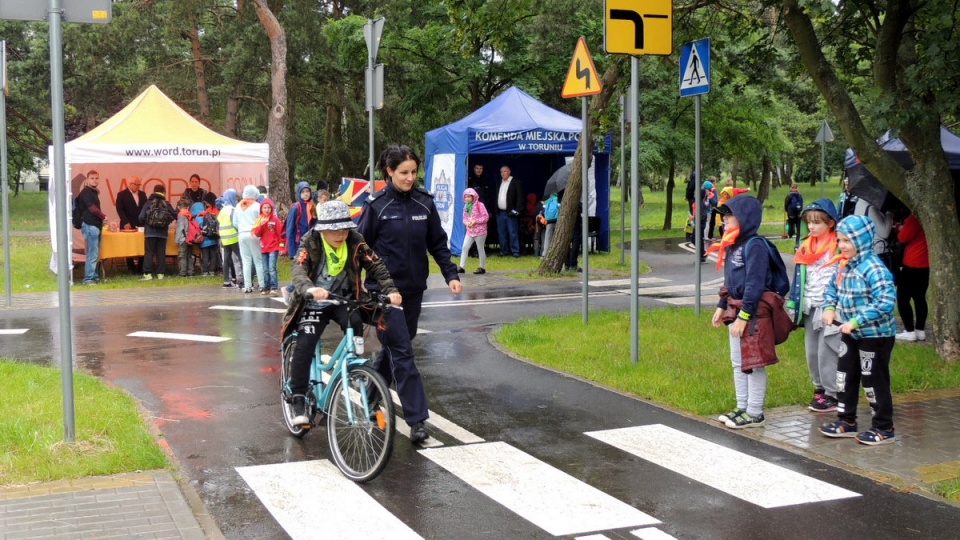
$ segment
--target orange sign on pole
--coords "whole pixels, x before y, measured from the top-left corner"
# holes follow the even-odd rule
[[[596,68],[588,50],[584,37],[579,37],[564,85],[561,92],[563,98],[579,97],[599,94],[603,90]]]

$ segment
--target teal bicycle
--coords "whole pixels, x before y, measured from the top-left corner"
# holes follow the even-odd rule
[[[312,420],[307,427],[292,423],[295,415],[291,401],[292,394],[289,385],[293,356],[298,336],[295,331],[284,339],[281,348],[282,359],[280,377],[282,415],[288,431],[295,437],[303,437],[310,428],[326,420],[328,442],[333,461],[343,474],[355,482],[368,482],[381,473],[390,459],[396,434],[395,412],[388,385],[363,355],[362,338],[355,340],[353,328],[348,327],[344,337],[331,355],[321,355],[319,339],[311,365],[309,386],[305,396],[307,417]],[[388,297],[379,295],[368,301],[331,296],[328,300],[338,305],[346,306],[350,316],[358,309],[390,309]]]

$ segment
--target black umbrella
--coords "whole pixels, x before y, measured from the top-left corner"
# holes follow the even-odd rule
[[[554,193],[557,193],[564,190],[566,186],[570,176],[572,168],[572,163],[568,163],[556,170],[547,181],[544,190],[544,200]]]
[[[906,210],[906,205],[894,195],[859,162],[845,170],[849,179],[850,193],[878,208],[881,212]]]

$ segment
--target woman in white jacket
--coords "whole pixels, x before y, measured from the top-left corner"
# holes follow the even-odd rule
[[[261,253],[260,239],[251,232],[260,215],[260,204],[256,201],[260,194],[256,186],[248,185],[243,190],[242,194],[243,198],[237,205],[233,213],[233,224],[238,233],[241,259],[245,289],[244,293],[254,293],[251,269],[255,268],[258,281],[261,289],[264,285],[264,271]]]

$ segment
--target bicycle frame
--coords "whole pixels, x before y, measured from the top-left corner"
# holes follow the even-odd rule
[[[309,392],[313,393],[319,411],[326,413],[329,409],[330,400],[334,398],[331,394],[332,383],[335,378],[346,380],[349,368],[355,365],[362,365],[366,363],[366,359],[357,355],[354,340],[355,333],[352,327],[348,326],[345,335],[327,361],[321,353],[322,340],[318,340],[311,364]],[[350,399],[349,385],[343,384],[342,397],[345,401]],[[360,397],[365,411],[369,409],[366,394],[362,392]],[[325,372],[330,373],[330,380],[324,383],[322,377]],[[348,408],[348,416],[350,423],[354,421],[352,410]]]

